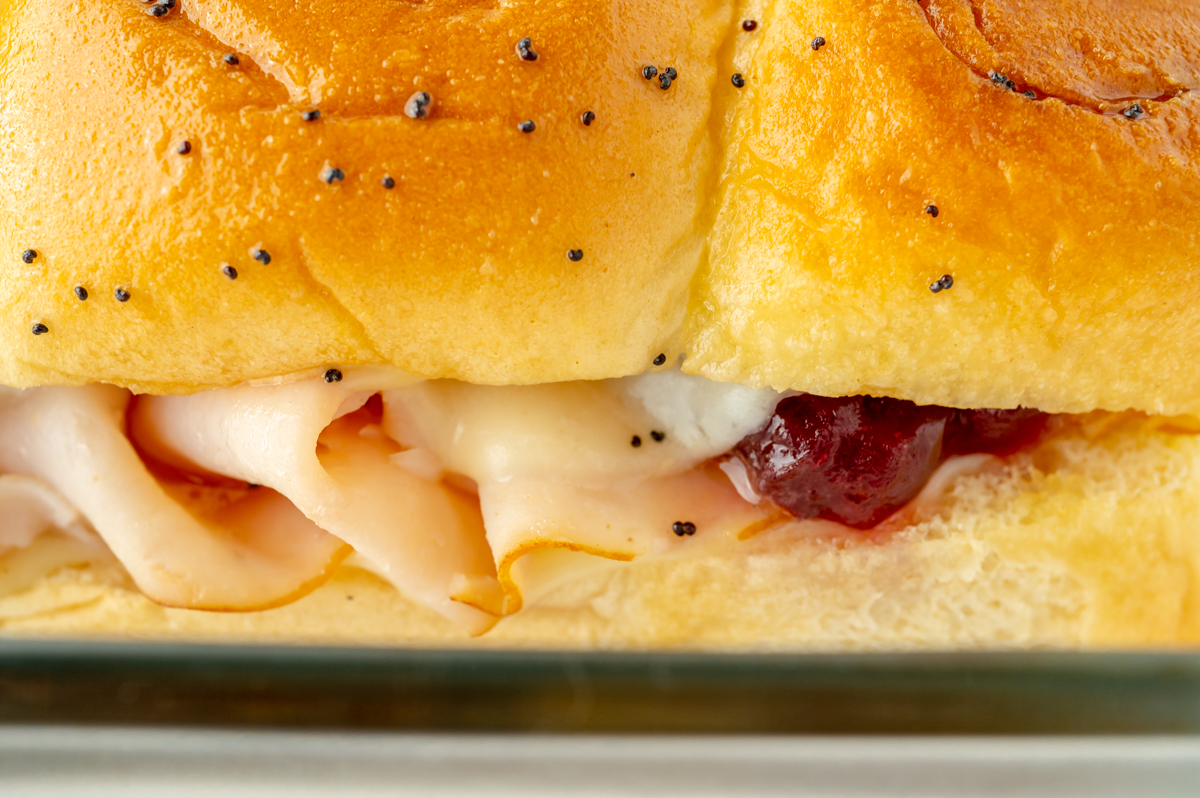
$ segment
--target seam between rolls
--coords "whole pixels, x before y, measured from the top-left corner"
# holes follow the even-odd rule
[[[702,239],[696,267],[689,281],[681,327],[675,331],[673,345],[682,350],[686,370],[687,348],[700,328],[710,326],[707,320],[697,321],[699,297],[703,283],[709,278],[711,269],[712,238],[720,211],[725,174],[730,161],[726,146],[729,115],[726,105],[720,98],[728,86],[723,79],[731,75],[739,27],[747,0],[732,0],[720,39],[714,52],[716,73],[712,82],[708,111],[705,121],[705,137],[711,149],[711,157],[699,190],[700,207],[695,216],[695,228]]]

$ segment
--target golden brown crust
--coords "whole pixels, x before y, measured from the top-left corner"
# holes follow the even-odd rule
[[[1200,6],[1180,1],[962,0],[648,4],[492,5],[453,0],[380,8],[345,2],[318,3],[308,15],[285,14],[283,0],[187,0],[162,20],[134,0],[101,0],[63,16],[53,6],[18,0],[0,11],[0,256],[11,259],[0,280],[0,382],[21,385],[102,380],[154,391],[183,391],[333,363],[388,362],[424,375],[509,384],[606,377],[641,371],[659,349],[688,356],[685,367],[715,377],[834,394],[871,392],[948,405],[1032,405],[1055,411],[1134,407],[1157,413],[1200,413],[1200,158]],[[667,92],[637,74],[644,63],[675,67],[681,76]],[[434,114],[418,122],[402,112],[415,89],[434,95]],[[326,165],[344,169],[346,180],[329,187],[318,176]],[[540,59],[522,61],[514,45],[528,34]],[[1147,95],[1138,120],[1112,113]],[[988,72],[1000,71],[1033,100],[991,81]],[[954,288],[934,295],[928,285],[951,273]],[[259,244],[273,255],[269,266],[250,258]],[[309,124],[298,114],[315,106],[325,115]],[[17,257],[28,246],[40,253],[29,267]],[[83,304],[70,293],[76,283],[92,291]],[[238,268],[236,282],[220,275],[222,262]],[[129,303],[112,299],[117,285],[130,288]],[[755,33],[740,30],[743,16],[759,20]],[[231,50],[242,58],[236,69],[220,61]],[[539,125],[530,135],[515,128],[525,118]]]
[[[1200,398],[1200,241],[1195,234],[1200,213],[1200,97],[1200,5],[1182,2],[1138,3],[995,0],[962,1],[808,3],[780,0],[765,6],[757,33],[740,38],[728,64],[747,76],[745,89],[725,88],[728,152],[709,262],[696,278],[685,339],[690,367],[721,379],[768,382],[828,395],[876,393],[959,407],[1032,405],[1056,412],[1133,407],[1156,413],[1198,412]],[[1076,98],[1100,107],[1100,96],[1170,95],[1170,100],[1141,102],[1145,115],[1136,121],[1057,98]],[[989,71],[1008,72],[1016,89],[1034,89],[1036,100],[989,80]],[[1121,25],[1162,35],[1125,42],[1112,31]],[[934,295],[929,288],[943,274],[953,275],[954,288]],[[817,51],[798,45],[819,35],[828,43]]]
[[[639,372],[679,322],[702,243],[692,224],[713,158],[705,124],[715,71],[711,62],[728,9],[579,2],[559,6],[443,0],[419,4],[317,3],[300,15],[284,0],[186,0],[160,20],[136,0],[100,0],[68,15],[22,0],[0,11],[1,104],[0,208],[0,252],[10,255],[0,283],[0,382],[11,384],[103,380],[155,391],[181,391],[333,363],[389,362],[420,374],[516,384]],[[644,64],[674,67],[679,77],[667,91],[639,75]],[[433,95],[432,112],[422,120],[406,117],[405,104],[417,90]],[[538,61],[520,59],[515,44],[530,35]],[[329,186],[319,176],[327,166],[343,170],[346,179]],[[26,247],[40,254],[30,267],[18,260]],[[251,258],[257,246],[272,255],[268,266]],[[92,293],[82,304],[71,293],[77,283]],[[118,285],[131,291],[128,303],[113,300]],[[219,271],[224,262],[238,270],[233,282]],[[323,116],[305,123],[300,114],[315,107]],[[34,337],[29,328],[40,320],[50,333]],[[241,63],[230,68],[221,57],[235,51]],[[530,134],[517,129],[527,119],[537,124]]]

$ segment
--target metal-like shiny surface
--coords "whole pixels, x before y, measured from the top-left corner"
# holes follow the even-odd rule
[[[741,737],[356,734],[153,730],[110,728],[0,727],[0,792],[8,798],[44,798],[83,795],[105,798],[248,796],[258,798],[324,796],[487,796],[493,798],[556,796],[823,796],[830,798],[1037,796],[1104,798],[1120,796],[1191,796],[1200,784],[1200,741],[1195,738],[899,738]]]
[[[0,641],[0,722],[188,725],[220,727],[492,732],[779,734],[1045,734],[1074,735],[1200,734],[1200,654],[1012,653],[805,655],[428,650],[17,641]]]

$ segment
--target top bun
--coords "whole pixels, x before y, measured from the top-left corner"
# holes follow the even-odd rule
[[[643,371],[659,351],[710,377],[834,395],[869,393],[945,405],[1200,414],[1200,76],[1200,5],[1186,0],[974,0],[785,0],[739,8],[719,3],[486,3],[470,0],[393,4],[317,0],[301,15],[290,0],[181,0],[163,16],[138,0],[105,0],[71,7],[21,1],[0,6],[0,262],[0,382],[12,385],[104,381],[152,392],[183,392],[330,365],[389,364],[425,376],[509,384],[612,377]],[[432,98],[424,119],[405,113],[416,92]],[[930,291],[944,274],[954,286]]]

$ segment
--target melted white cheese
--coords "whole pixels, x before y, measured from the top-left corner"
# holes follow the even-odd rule
[[[482,386],[450,381],[434,381],[384,393],[386,432],[405,446],[428,448],[448,469],[480,481],[503,481],[515,478],[544,478],[603,489],[683,472],[732,448],[742,437],[765,426],[780,396],[769,389],[755,391],[736,384],[719,383],[673,370],[614,380],[523,386]]]
[[[783,395],[768,388],[754,389],[734,383],[722,383],[674,370],[661,372],[652,372],[613,381],[613,389],[628,396],[627,401],[640,406],[672,440],[697,453],[703,453],[706,459],[728,451],[746,436],[763,429]]]
[[[668,371],[611,381],[532,386],[481,386],[452,382],[430,382],[384,393],[384,427],[394,439],[432,453],[444,467],[477,482],[484,526],[511,612],[562,580],[550,562],[566,565],[572,558],[537,556],[538,568],[521,560],[540,552],[570,550],[622,562],[649,556],[682,556],[729,544],[741,533],[770,519],[769,512],[746,503],[721,473],[696,467],[728,450],[747,434],[762,428],[772,413],[779,395]],[[672,530],[676,522],[694,524],[697,533],[680,537]]]

